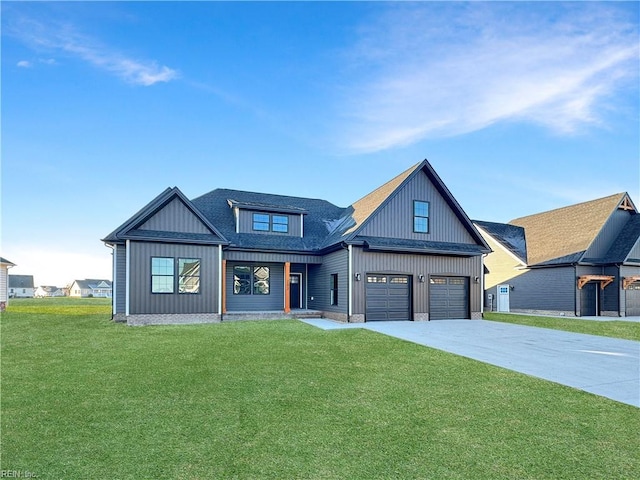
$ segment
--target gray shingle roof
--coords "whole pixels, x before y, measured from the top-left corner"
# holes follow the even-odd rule
[[[101,279],[85,279],[83,280],[75,280],[74,284],[75,283],[82,289],[96,289],[101,282],[105,282],[110,289],[112,286],[111,280]]]
[[[523,227],[526,233],[528,264],[533,265],[546,263],[553,260],[587,250],[612,214],[627,195],[626,193],[619,193],[614,195],[512,220],[510,224]]]
[[[391,251],[398,251],[429,254],[452,255],[467,255],[472,256],[479,255],[487,251],[481,245],[473,244],[465,244],[405,239],[359,236],[354,239],[364,242],[364,246],[372,250]]]
[[[507,224],[475,220],[474,223],[487,232],[494,239],[524,263],[526,264],[527,260],[527,256],[525,232],[524,228],[518,226]]]
[[[317,251],[324,247],[332,228],[340,219],[345,212],[344,208],[338,207],[325,200],[260,193],[226,189],[217,189],[192,200],[192,204],[209,220],[232,245],[243,248],[310,252]],[[305,213],[304,232],[304,238],[283,235],[239,234],[235,232],[235,220],[233,212],[229,204],[229,200],[246,205],[264,205],[267,212],[270,207],[278,211],[291,210],[295,204],[295,213]]]
[[[9,288],[34,288],[34,280],[32,275],[8,275],[8,284]]]
[[[602,260],[603,263],[622,263],[628,260],[635,263],[638,259],[630,259],[629,256],[634,247],[640,240],[640,214],[636,214],[631,216],[631,217],[611,246],[609,250]]]

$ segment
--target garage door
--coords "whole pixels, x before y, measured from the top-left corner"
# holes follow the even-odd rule
[[[366,321],[402,321],[410,320],[410,284],[408,276],[396,275],[385,275],[367,274],[366,283]]]
[[[626,297],[625,301],[626,305],[626,316],[640,316],[640,282],[635,282],[630,285],[626,291]]]
[[[430,280],[429,294],[430,302],[429,320],[447,319],[465,319],[470,318],[469,309],[469,278],[465,277],[456,277],[432,276]]]

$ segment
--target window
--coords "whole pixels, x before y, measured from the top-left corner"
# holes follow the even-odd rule
[[[330,299],[330,304],[333,305],[338,305],[338,274],[331,274],[331,278]]]
[[[260,231],[270,231],[270,215],[266,214],[254,213],[253,216],[253,230]]]
[[[414,232],[419,233],[429,233],[429,202],[419,201],[415,200],[414,203]]]
[[[247,295],[251,294],[251,267],[245,266],[234,266],[234,280],[233,293],[239,295]]]
[[[195,294],[199,293],[200,287],[200,259],[188,258],[178,258],[178,293]]]
[[[270,276],[269,267],[263,266],[234,266],[234,276],[233,293],[236,295],[268,295],[270,292]]]
[[[274,215],[272,217],[272,231],[276,232],[287,233],[288,231],[288,216]]]
[[[174,293],[174,258],[158,257],[151,257],[151,287],[152,293]]]
[[[289,217],[285,215],[274,215],[263,213],[253,213],[253,231],[269,232],[270,231],[278,233],[288,233],[288,225]]]

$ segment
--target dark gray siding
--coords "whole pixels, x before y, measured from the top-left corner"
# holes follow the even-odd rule
[[[130,314],[150,314],[157,313],[170,314],[177,313],[181,314],[196,313],[217,313],[218,299],[218,247],[176,244],[131,242],[130,275],[131,286]],[[151,294],[151,259],[155,256],[168,257],[201,258],[200,294]]]
[[[614,277],[614,281],[612,283],[605,287],[604,291],[601,291],[601,297],[602,301],[601,308],[601,312],[613,312],[618,313],[620,306],[620,294],[621,284],[619,276],[618,267],[613,266],[604,268],[603,275],[610,275]],[[598,283],[598,289],[600,290]]]
[[[288,262],[297,263],[323,263],[323,258],[322,257],[310,255],[302,255],[282,253],[268,253],[254,252],[232,251],[224,251],[224,258],[229,261],[241,261],[250,262],[254,261],[280,263]]]
[[[475,283],[474,278],[482,276],[482,260],[481,256],[471,257],[458,257],[392,253],[367,252],[354,247],[354,273],[358,272],[362,274],[363,281],[353,282],[354,293],[353,314],[365,313],[365,273],[394,273],[411,275],[413,279],[413,313],[429,313],[429,287],[428,279],[430,275],[461,276],[470,278],[470,306],[471,312],[480,312],[482,291],[480,283]],[[425,283],[418,282],[419,275],[424,275]]]
[[[348,252],[345,248],[324,256],[323,265],[309,265],[308,270],[309,274],[308,281],[308,308],[317,310],[348,314]],[[338,305],[330,305],[331,274],[338,274]]]
[[[169,203],[161,210],[139,227],[140,230],[151,230],[190,233],[210,233],[209,229],[184,205],[182,201],[176,198]]]
[[[241,311],[279,311],[284,310],[284,265],[280,264],[264,262],[243,262],[227,261],[226,266],[226,308],[227,312]],[[265,266],[269,267],[269,294],[263,295],[237,295],[233,293],[234,276],[234,266]]]
[[[293,236],[300,237],[301,229],[301,220],[300,215],[294,215],[283,213],[273,213],[239,209],[239,233],[257,233],[275,235]],[[288,217],[288,233],[259,231],[257,232],[253,230],[253,213],[261,213],[271,215],[285,216]]]
[[[359,234],[363,236],[372,236],[426,240],[432,241],[476,244],[474,240],[444,199],[425,174],[421,173],[416,176],[396,195],[391,200],[363,229]],[[429,201],[429,233],[413,233],[413,204],[413,200]]]
[[[629,219],[630,213],[623,210],[616,210],[609,218],[586,252],[583,258],[599,258],[605,256],[612,244],[616,239]]]
[[[115,309],[114,313],[121,314],[125,314],[126,302],[126,245],[116,245],[114,252],[114,267],[115,265],[114,280],[115,286],[113,294],[115,297]]]
[[[557,268],[533,269],[502,283],[512,285],[513,289],[510,293],[510,310],[543,310],[575,312],[576,292],[577,288],[576,275],[574,267],[561,267]],[[491,291],[495,294],[495,289]]]

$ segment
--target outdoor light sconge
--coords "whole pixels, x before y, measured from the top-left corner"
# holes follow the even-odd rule
[[[359,273],[355,273],[355,279],[356,281],[360,281],[361,279],[361,274]]]
[[[475,276],[474,278],[474,282],[477,283],[479,283],[479,276]]]
[[[425,281],[425,276],[422,274],[421,273],[418,277],[418,279],[420,283],[424,283]]]

